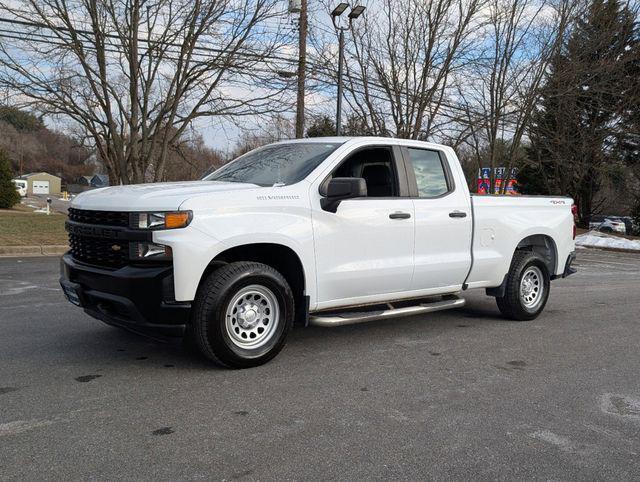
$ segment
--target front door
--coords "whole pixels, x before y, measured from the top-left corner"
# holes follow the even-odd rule
[[[409,289],[413,268],[414,228],[414,212],[413,201],[401,191],[398,172],[405,172],[399,168],[391,146],[361,149],[350,155],[332,172],[332,177],[360,177],[366,180],[368,196],[341,202],[335,213],[325,211],[318,207],[314,209],[313,220],[316,254],[319,310],[335,306],[373,302],[385,298],[385,294],[403,292]]]

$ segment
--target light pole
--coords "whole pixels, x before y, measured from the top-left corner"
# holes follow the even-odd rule
[[[331,14],[332,22],[335,28],[338,33],[339,45],[338,72],[337,110],[336,115],[336,135],[341,136],[341,114],[342,108],[343,86],[342,78],[343,74],[344,52],[344,35],[345,31],[350,30],[354,19],[358,18],[364,11],[366,7],[358,5],[352,8],[348,15],[348,22],[347,26],[338,26],[338,19],[349,7],[349,3],[343,2],[335,7]]]
[[[300,0],[299,32],[299,56],[297,80],[296,124],[295,129],[296,138],[304,138],[305,89],[306,69],[306,42],[308,22],[307,9],[307,0]]]

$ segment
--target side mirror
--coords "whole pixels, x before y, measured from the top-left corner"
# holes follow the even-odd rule
[[[367,196],[367,192],[366,181],[362,178],[343,177],[343,178],[332,178],[320,193],[325,197],[321,201],[321,206],[323,210],[335,213],[341,201],[348,199]]]

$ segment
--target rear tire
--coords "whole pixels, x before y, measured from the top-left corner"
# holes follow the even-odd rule
[[[283,349],[288,334],[292,327],[294,318],[294,298],[288,283],[280,273],[271,267],[257,262],[234,262],[217,269],[206,278],[199,289],[195,301],[190,328],[199,351],[207,358],[217,364],[233,368],[247,368],[264,364],[276,356]]]
[[[516,251],[507,278],[504,297],[496,297],[497,304],[501,313],[507,318],[519,321],[525,321],[535,319],[543,310],[547,302],[550,290],[550,276],[546,266],[542,259],[534,253],[527,251]]]

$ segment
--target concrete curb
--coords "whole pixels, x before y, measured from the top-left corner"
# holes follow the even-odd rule
[[[69,247],[65,245],[44,245],[42,246],[0,246],[0,257],[25,257],[48,256],[60,256],[69,250]]]

